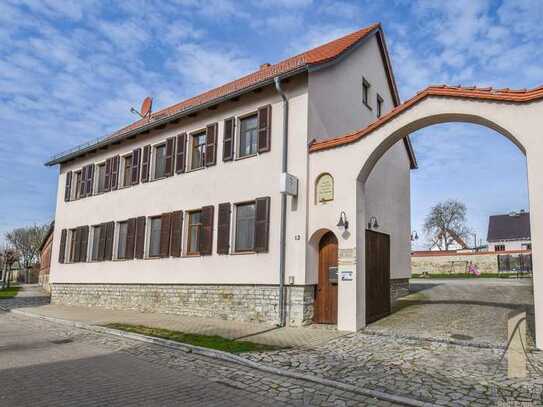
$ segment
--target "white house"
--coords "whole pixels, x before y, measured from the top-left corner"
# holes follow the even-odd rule
[[[353,304],[360,301],[338,291],[338,285],[357,278],[347,270],[338,274],[337,269],[356,261],[355,248],[338,248],[338,242],[364,231],[368,256],[366,262],[366,323],[389,313],[391,298],[406,293],[410,271],[410,172],[417,164],[408,137],[394,143],[375,166],[364,184],[364,198],[356,203],[366,218],[361,228],[353,220],[357,213],[336,208],[334,201],[357,198],[354,190],[336,189],[337,184],[357,181],[341,176],[342,160],[321,161],[317,153],[311,163],[309,146],[368,127],[400,104],[381,25],[373,25],[275,64],[265,64],[249,75],[159,111],[147,113],[147,103],[144,118],[100,140],[57,155],[46,164],[60,166],[50,280],[53,302],[123,309],[135,309],[206,317],[274,322],[279,324],[338,323],[338,303]],[[355,326],[344,322],[345,329]]]

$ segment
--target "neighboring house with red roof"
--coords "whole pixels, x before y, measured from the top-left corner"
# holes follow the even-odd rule
[[[498,252],[524,250],[531,250],[530,214],[521,209],[520,211],[507,214],[495,215],[489,217],[489,224],[487,238],[489,250]]]
[[[338,311],[338,239],[349,235],[348,217],[353,215],[326,209],[336,198],[334,184],[349,181],[335,176],[334,164],[325,172],[311,173],[309,161],[309,147],[368,126],[400,105],[399,98],[381,26],[376,24],[275,64],[265,64],[251,74],[149,115],[110,135],[54,156],[46,165],[60,165],[50,281],[53,302],[184,314],[193,316],[283,323],[298,325],[313,322],[336,323]],[[365,208],[377,247],[388,251],[390,287],[383,287],[387,296],[404,292],[410,273],[410,169],[416,168],[416,160],[408,136],[391,147],[375,166],[365,184],[365,200],[356,203]],[[321,209],[334,228],[311,230],[309,220],[316,207]]]

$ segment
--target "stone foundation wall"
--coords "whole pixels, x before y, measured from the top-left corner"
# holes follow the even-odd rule
[[[136,284],[70,284],[52,283],[51,288],[52,292],[51,303],[58,304],[100,307],[111,309],[126,309],[144,312],[158,312],[206,318],[274,323],[278,322],[278,287],[273,285],[166,285]],[[285,295],[287,324],[295,326],[310,324],[313,316],[314,286],[287,286]]]
[[[408,277],[403,279],[390,279],[390,292],[391,302],[393,302],[400,298],[409,294],[409,281]]]

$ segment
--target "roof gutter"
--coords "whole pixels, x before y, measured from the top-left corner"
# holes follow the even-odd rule
[[[240,96],[254,90],[270,85],[274,85],[276,78],[282,79],[294,76],[308,70],[308,65],[304,65],[291,71],[273,78],[254,84],[242,89],[217,98],[210,101],[181,111],[166,117],[154,121],[132,130],[109,136],[76,147],[72,149],[53,156],[49,161],[45,163],[45,166],[52,166],[66,162],[99,149],[151,130],[170,123],[188,115],[229,100],[235,97]]]

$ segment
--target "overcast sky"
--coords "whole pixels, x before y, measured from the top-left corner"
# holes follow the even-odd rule
[[[0,234],[16,226],[48,222],[54,217],[57,168],[44,168],[43,163],[53,154],[113,131],[135,119],[129,112],[130,105],[138,107],[145,96],[153,96],[156,110],[254,70],[263,62],[276,62],[293,54],[378,21],[383,23],[401,96],[403,101],[429,84],[440,83],[521,88],[543,84],[543,28],[543,2],[522,0],[391,1],[231,0],[134,0],[119,2],[92,0],[62,1],[58,0],[1,0],[0,8]],[[481,236],[486,237],[488,215],[527,207],[525,158],[509,141],[489,130],[472,125],[436,125],[412,135],[420,169],[412,173],[413,229],[421,233],[423,219],[431,206],[442,199],[455,198],[466,202],[471,226]]]

